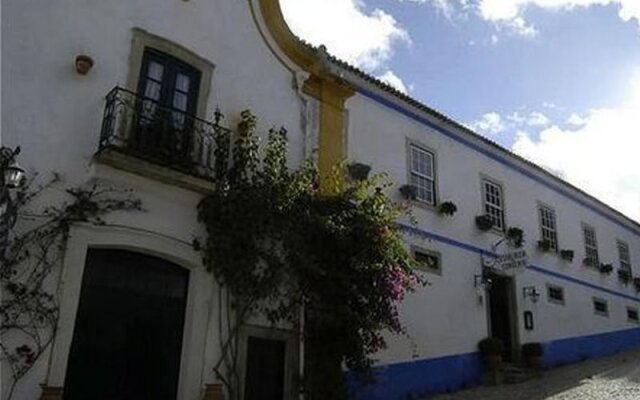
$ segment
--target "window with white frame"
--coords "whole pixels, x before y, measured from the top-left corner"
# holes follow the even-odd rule
[[[483,189],[484,211],[487,216],[491,218],[494,227],[502,231],[505,229],[504,212],[504,203],[502,186],[492,181],[483,178],[482,183]]]
[[[595,229],[592,227],[587,225],[583,225],[583,233],[585,249],[585,256],[586,256],[584,261],[585,265],[593,267],[599,267],[599,258],[597,244],[597,239]]]
[[[606,300],[599,298],[594,297],[592,300],[593,300],[593,304],[594,312],[596,315],[607,316],[609,315],[608,308],[608,303]]]
[[[539,206],[539,213],[541,232],[541,240],[549,243],[549,249],[553,251],[557,251],[558,247],[556,224],[556,218],[555,211],[549,207],[543,206]]]
[[[435,182],[435,156],[432,152],[428,151],[421,147],[412,144],[410,147],[410,184],[416,188],[416,200],[426,203],[430,205],[435,205],[436,201]]]
[[[547,287],[547,292],[548,302],[562,305],[566,304],[565,303],[564,289],[562,287],[555,285],[548,284]]]
[[[619,259],[620,269],[631,272],[631,264],[629,247],[627,243],[619,240],[618,239],[617,244]]]
[[[627,307],[627,318],[629,322],[638,323],[640,322],[639,316],[638,309],[634,307]]]

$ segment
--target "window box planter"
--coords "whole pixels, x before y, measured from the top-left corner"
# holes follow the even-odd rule
[[[626,285],[631,281],[631,272],[628,270],[624,269],[620,269],[617,271],[619,280]]]
[[[522,345],[522,355],[526,366],[537,370],[541,369],[544,352],[544,347],[539,343],[536,342],[532,343],[526,343]]]
[[[550,242],[546,240],[540,240],[537,242],[537,246],[540,251],[545,252],[549,252],[551,249],[551,242]]]
[[[560,251],[560,254],[562,259],[570,262],[573,261],[574,255],[574,251],[572,250],[564,249]]]
[[[511,227],[507,229],[507,231],[506,236],[511,243],[512,243],[514,247],[518,248],[522,247],[522,246],[524,242],[524,233],[522,229],[517,227]]]
[[[408,200],[415,200],[417,196],[417,188],[414,186],[409,184],[405,184],[405,185],[400,186],[399,191],[404,198]]]
[[[363,181],[367,179],[371,170],[371,166],[361,163],[355,162],[347,165],[347,171],[350,178],[355,181]]]
[[[457,211],[457,207],[453,202],[449,201],[444,201],[446,202],[441,203],[439,207],[439,213],[442,215],[450,216],[454,215]]]
[[[492,229],[494,225],[493,221],[489,216],[485,215],[480,215],[475,218],[476,227],[480,230],[484,232],[486,232]]]
[[[602,263],[601,265],[600,263],[599,271],[603,274],[610,274],[613,270],[613,265],[609,263]]]

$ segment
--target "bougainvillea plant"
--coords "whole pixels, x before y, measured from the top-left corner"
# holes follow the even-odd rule
[[[217,163],[215,190],[199,203],[199,218],[206,228],[207,236],[193,243],[202,252],[204,263],[213,274],[222,289],[219,304],[230,307],[220,321],[222,356],[215,368],[216,375],[224,384],[231,400],[239,397],[237,365],[238,333],[249,317],[259,314],[265,316],[274,324],[286,323],[303,328],[305,370],[301,382],[306,398],[339,399],[348,397],[342,366],[365,375],[371,371],[372,355],[385,347],[383,332],[404,333],[398,317],[397,304],[421,280],[413,272],[414,261],[403,243],[396,222],[406,209],[391,201],[385,193],[389,186],[381,176],[349,181],[344,188],[340,183],[343,168],[335,168],[332,188],[320,188],[317,169],[310,159],[292,171],[287,166],[287,139],[285,130],[270,130],[265,148],[261,151],[255,131],[256,118],[248,112],[243,112],[232,150],[226,137],[217,137],[217,160],[231,160],[227,163]]]
[[[59,307],[52,274],[59,267],[65,252],[71,226],[80,223],[103,225],[105,216],[115,211],[140,210],[140,201],[130,197],[129,192],[95,185],[56,189],[56,193],[64,192],[67,198],[58,204],[51,204],[44,207],[31,207],[44,191],[59,184],[60,179],[57,174],[45,184],[34,188],[33,180],[17,191],[13,204],[18,214],[17,230],[2,233],[5,241],[0,248],[0,285],[2,296],[0,303],[0,353],[9,367],[12,380],[8,385],[7,398],[11,398],[17,383],[25,376],[53,341],[59,315]]]

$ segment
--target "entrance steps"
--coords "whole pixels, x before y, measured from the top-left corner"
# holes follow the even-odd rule
[[[536,372],[531,369],[523,367],[518,365],[512,364],[505,364],[503,368],[503,375],[504,383],[510,384],[523,382],[531,379],[536,376]]]

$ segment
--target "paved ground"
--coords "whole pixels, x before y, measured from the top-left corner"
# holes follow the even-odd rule
[[[433,397],[429,400],[640,400],[640,349],[597,360],[591,360],[543,372],[541,376],[523,383],[490,387],[481,387],[450,394]]]

